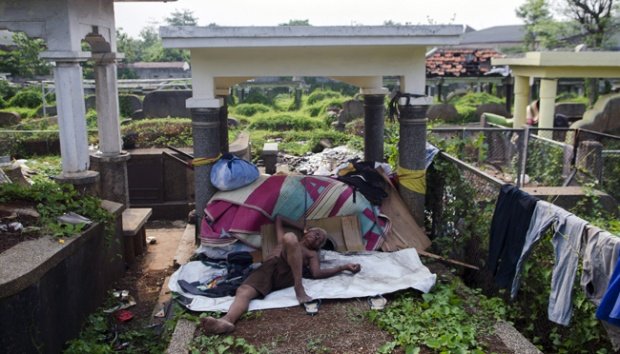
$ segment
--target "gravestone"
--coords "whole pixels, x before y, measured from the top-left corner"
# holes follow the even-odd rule
[[[582,119],[575,122],[569,127],[575,129],[579,128],[586,129],[613,135],[620,135],[620,119],[617,118],[620,114],[620,94],[612,94],[600,97],[593,108],[585,112]]]
[[[186,108],[186,100],[192,97],[192,90],[178,90],[176,91],[158,91],[152,92],[146,95],[143,102],[143,110],[145,118],[181,117],[179,118],[191,118],[190,110]]]
[[[459,115],[455,107],[450,104],[441,103],[439,104],[435,104],[430,106],[427,111],[426,116],[429,120],[442,120],[446,122],[455,122],[459,120]]]
[[[96,110],[96,96],[92,95],[85,98],[85,111],[87,112],[91,109]]]
[[[476,112],[476,117],[477,117],[479,121],[482,114],[483,113],[491,113],[503,116],[509,118],[510,114],[506,109],[505,105],[497,103],[485,103],[487,104],[482,104],[477,107]]]
[[[121,115],[126,116],[130,116],[134,112],[142,109],[142,102],[138,96],[134,95],[127,94],[125,95],[119,95],[119,107]]]
[[[571,120],[577,120],[577,118],[581,118],[585,112],[586,108],[586,105],[582,103],[574,103],[567,102],[563,103],[557,103],[555,106],[555,115],[559,114],[563,115],[567,117]]]
[[[18,113],[14,112],[0,112],[0,127],[5,127],[14,125],[19,123],[21,119],[21,117]]]
[[[357,118],[364,117],[364,106],[362,101],[356,100],[349,100],[343,103],[343,107],[338,116],[338,123],[345,124]]]
[[[57,107],[55,106],[49,106],[45,108],[45,115],[48,116],[56,116],[57,114]],[[43,109],[43,107],[41,107],[37,112],[37,116],[42,117],[44,116]]]

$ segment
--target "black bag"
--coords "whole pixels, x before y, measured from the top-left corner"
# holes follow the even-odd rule
[[[387,197],[387,192],[385,191],[386,185],[384,178],[381,175],[374,167],[374,162],[358,162],[356,159],[348,161],[353,165],[354,169],[343,176],[338,176],[337,179],[353,187],[354,191],[358,191],[363,194],[370,203],[374,205],[381,205],[383,199]]]

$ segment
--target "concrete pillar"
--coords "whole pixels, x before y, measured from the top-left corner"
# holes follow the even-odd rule
[[[223,103],[219,109],[220,119],[219,133],[220,141],[220,150],[223,154],[229,152],[228,124],[228,112],[227,97],[229,93],[229,89],[216,89],[216,93],[217,97],[221,99]]]
[[[411,104],[399,105],[400,116],[399,119],[400,129],[399,152],[399,161],[398,172],[400,180],[399,185],[400,194],[418,225],[423,226],[424,222],[425,199],[426,187],[425,160],[426,142],[426,125],[427,123],[426,112],[429,106],[424,104],[421,105]]]
[[[519,128],[523,127],[526,123],[526,109],[529,102],[529,94],[530,90],[529,83],[529,78],[525,76],[516,76],[514,79],[514,110],[513,115],[514,119],[513,124],[513,128]]]
[[[192,119],[192,129],[194,145],[194,158],[212,158],[218,156],[220,152],[221,141],[220,136],[220,111],[221,107],[197,108],[190,107]],[[210,182],[210,175],[213,164],[207,164],[194,167],[194,175],[195,195],[197,222],[198,228],[204,215],[204,209],[209,199],[214,195],[217,190]]]
[[[384,161],[384,130],[385,108],[384,102],[385,94],[364,94],[364,110],[365,114],[364,119],[365,126],[364,131],[364,160],[382,162]]]
[[[63,174],[78,174],[87,171],[89,167],[89,158],[84,99],[82,81],[82,70],[78,60],[68,61],[57,61],[54,70],[54,76],[56,91],[58,115],[58,120],[60,135],[61,158]]]
[[[122,143],[120,129],[117,81],[116,53],[99,53],[93,55],[95,64],[94,67],[96,86],[96,102],[99,142],[99,151],[102,156],[107,157],[116,156],[121,153]]]
[[[130,157],[129,153],[124,152],[113,156],[104,156],[99,153],[91,154],[91,168],[100,173],[99,192],[99,196],[104,199],[123,204],[125,208],[129,208],[128,174],[127,169],[127,161]]]
[[[554,124],[555,99],[557,95],[557,79],[540,79],[540,96],[539,119],[538,128],[553,128]],[[551,139],[552,135],[552,131],[540,131],[538,135]]]

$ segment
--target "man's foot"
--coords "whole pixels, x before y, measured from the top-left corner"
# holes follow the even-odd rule
[[[312,301],[312,298],[306,294],[306,293],[302,286],[301,289],[295,288],[296,297],[300,304],[306,303],[307,302]]]
[[[204,333],[209,335],[216,334],[221,334],[233,332],[235,328],[234,324],[222,319],[216,319],[210,316],[205,318],[201,319],[201,325]]]

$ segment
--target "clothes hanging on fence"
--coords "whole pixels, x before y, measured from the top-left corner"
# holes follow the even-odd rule
[[[491,225],[489,248],[489,252],[487,262],[487,268],[493,276],[497,285],[503,288],[507,288],[511,285],[515,275],[516,265],[520,257],[523,247],[527,230],[538,199],[533,197],[522,191],[518,187],[508,184],[501,187],[499,196],[496,205]]]
[[[584,241],[583,261],[582,259],[583,269],[580,284],[587,298],[592,301],[595,305],[599,305],[611,280],[612,275],[620,254],[620,237],[615,236],[608,232],[592,225],[588,225],[586,229],[586,237]]]
[[[557,208],[557,219],[554,225],[555,232],[551,241],[554,247],[555,261],[552,276],[551,291],[549,299],[548,312],[548,319],[559,324],[567,326],[572,315],[572,291],[578,266],[579,257],[581,249],[581,241],[586,228],[587,222],[571,213],[561,208]]]
[[[568,325],[572,314],[572,291],[578,265],[581,244],[587,223],[573,214],[557,206],[544,201],[539,201],[536,205],[527,232],[521,254],[517,264],[511,290],[511,298],[515,298],[519,287],[522,269],[534,246],[540,239],[542,235],[549,226],[553,226],[554,234],[551,241],[553,245],[555,261],[553,269],[548,309],[548,318],[553,322],[564,325]]]
[[[614,267],[614,271],[612,275],[611,280],[607,289],[596,312],[596,317],[616,326],[620,326],[620,258]]]
[[[516,265],[515,276],[512,282],[511,293],[511,299],[515,299],[520,285],[521,273],[525,263],[531,252],[533,247],[540,239],[543,233],[552,225],[555,218],[555,210],[558,208],[554,205],[545,201],[539,201],[536,205],[529,225],[521,255]]]
[[[620,237],[614,235],[606,231],[592,225],[588,225],[586,231],[586,240],[584,240],[583,264],[583,268],[581,280],[581,286],[588,299],[598,306],[599,306],[611,281],[615,266],[618,261],[620,253]],[[620,350],[620,328],[613,325],[605,321],[601,321],[606,331],[615,352]]]

